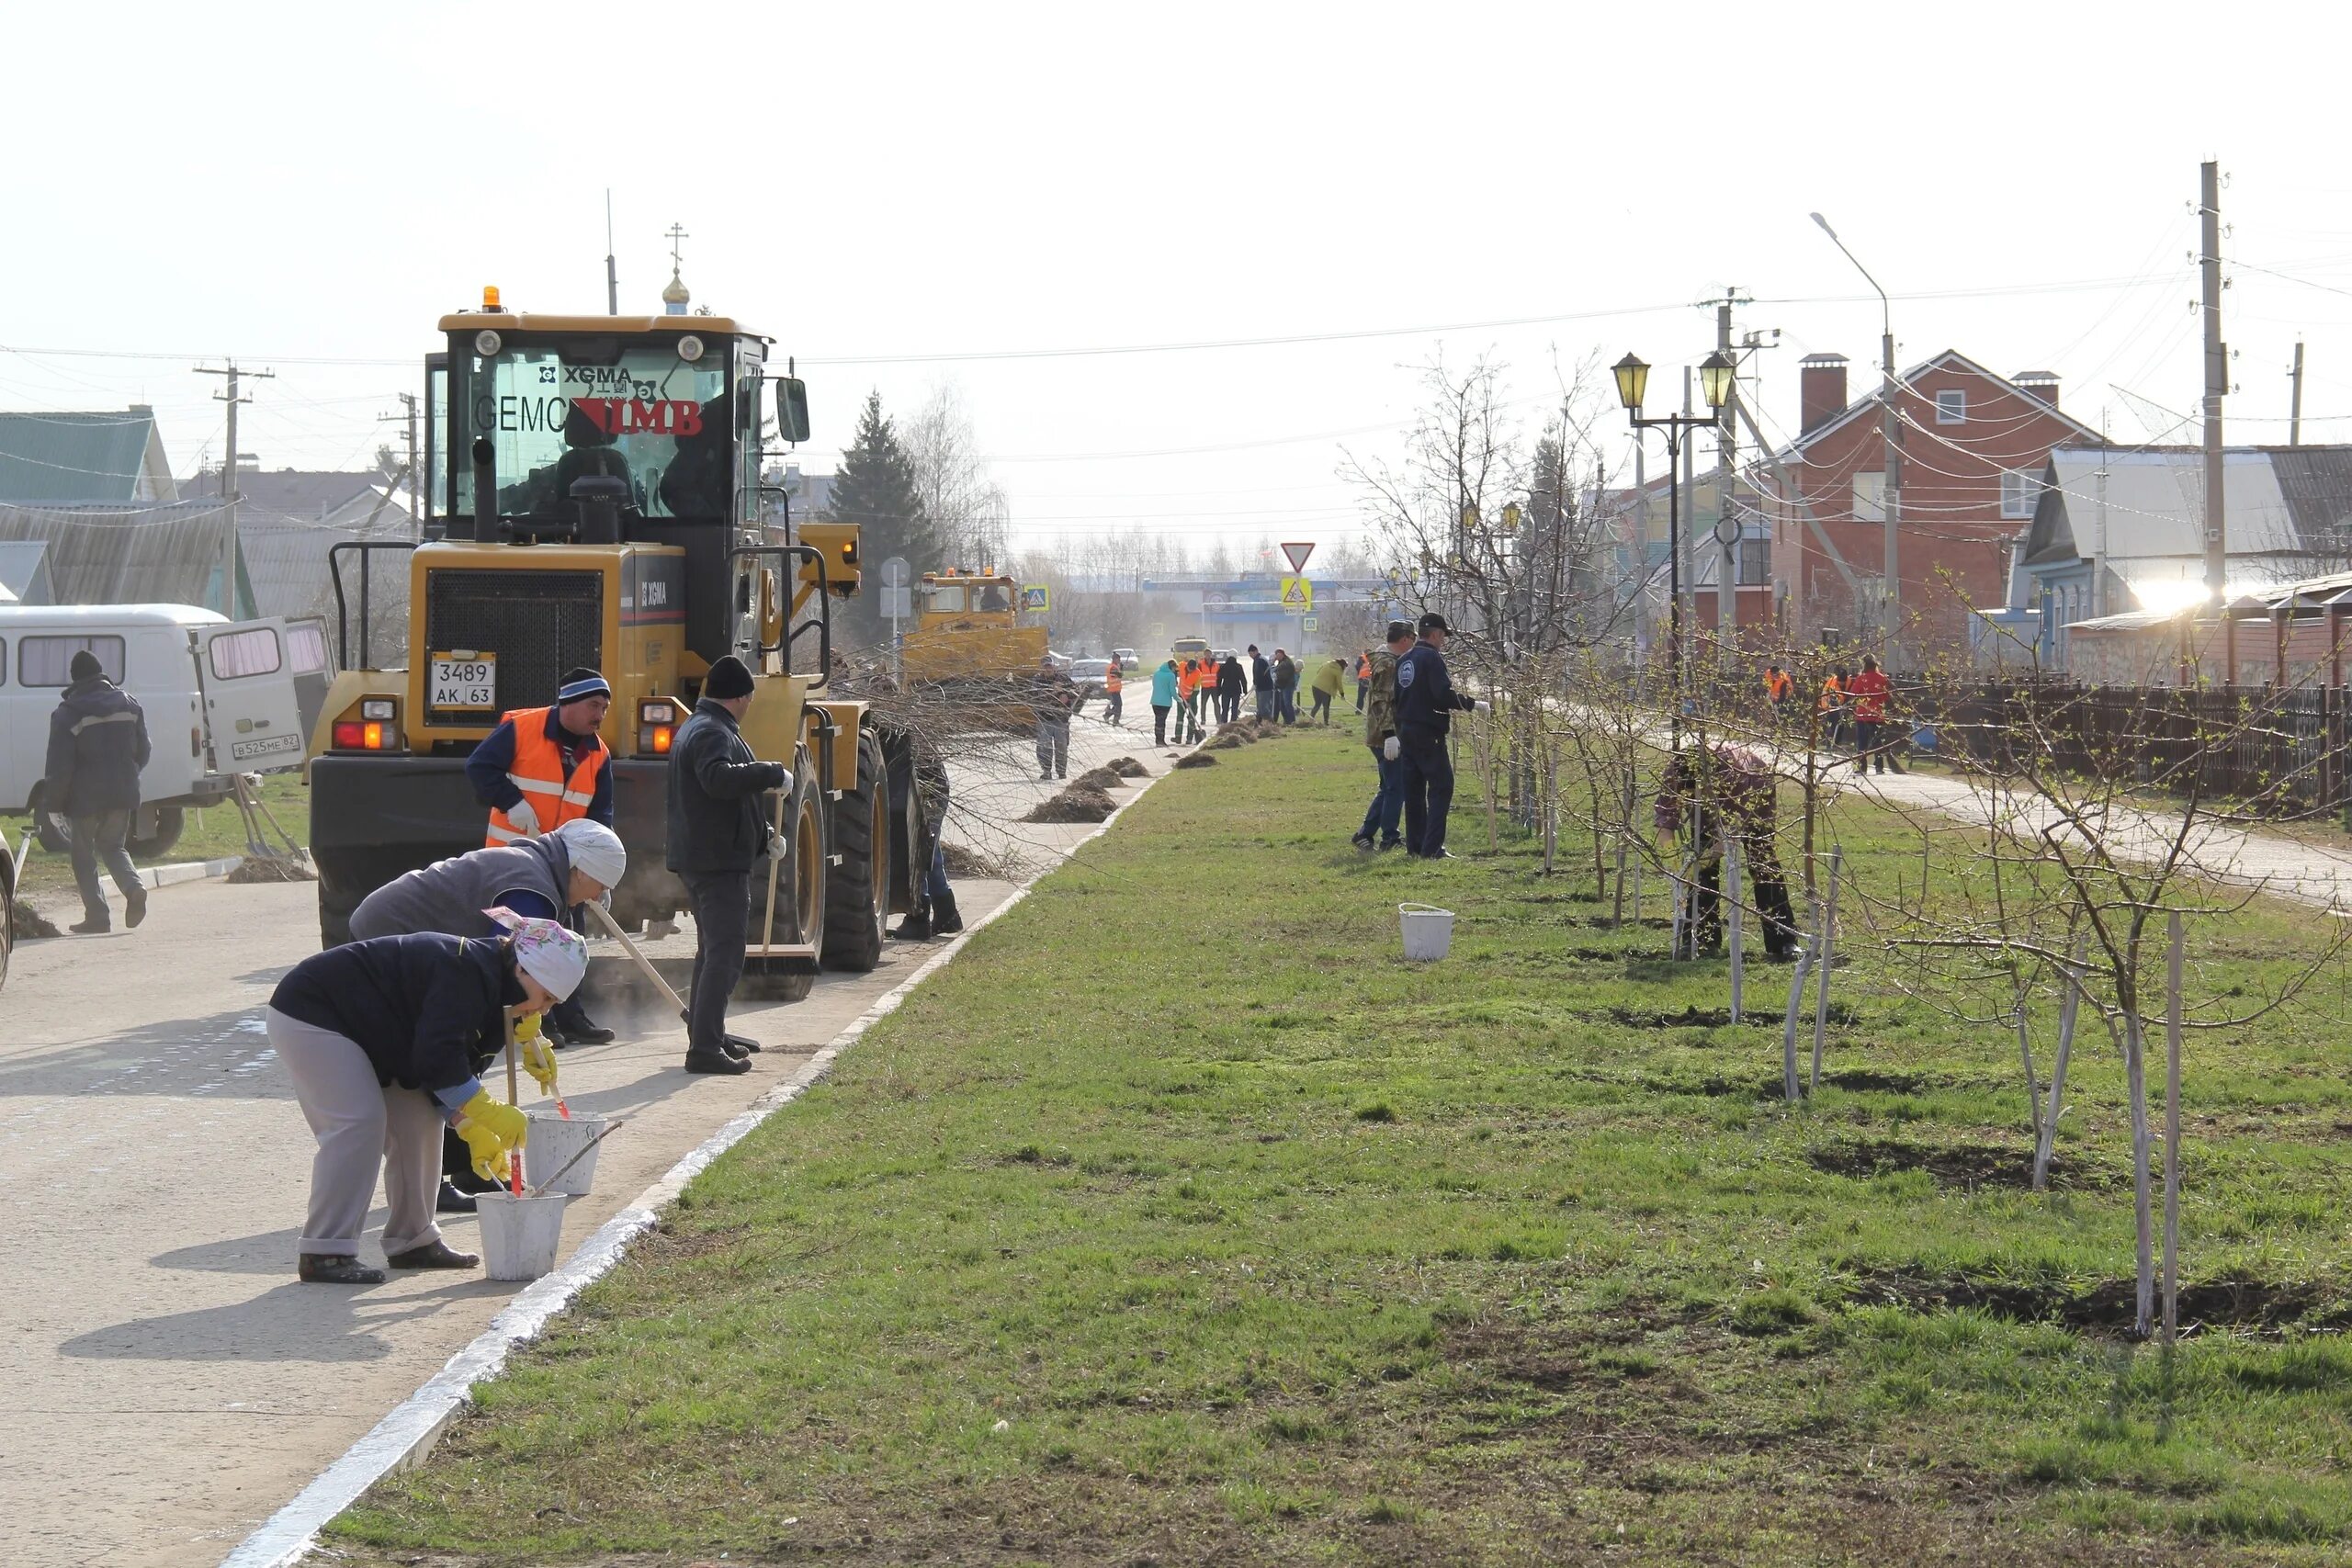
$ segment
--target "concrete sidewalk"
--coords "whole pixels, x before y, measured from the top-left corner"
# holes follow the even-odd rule
[[[11,1252],[12,1288],[0,1298],[0,1425],[8,1434],[0,1476],[0,1563],[212,1564],[478,1334],[521,1288],[468,1273],[404,1277],[362,1291],[299,1285],[291,1269],[313,1144],[262,1032],[261,1009],[284,969],[317,948],[314,886],[198,883],[158,890],[140,931],[25,943],[8,978],[0,1045],[0,1203]],[[565,1221],[567,1251],[904,978],[935,948],[893,942],[875,974],[825,976],[800,1004],[737,1007],[735,1025],[769,1047],[745,1077],[699,1078],[677,1070],[683,1033],[656,1012],[607,1045],[564,1052],[561,1086],[571,1108],[630,1117],[600,1152],[595,1194],[572,1201]],[[1057,786],[1038,782],[1012,747],[1002,762],[958,778],[959,823],[991,830],[1030,879],[1092,829],[1010,822]],[[1169,761],[1124,734],[1082,720],[1073,738],[1073,769],[1129,751],[1158,775]],[[959,881],[967,919],[1001,905],[1016,882]],[[444,1221],[452,1245],[475,1250],[473,1220]]]
[[[2260,829],[2199,818],[2184,849],[2199,875],[2324,907],[2352,908],[2352,852],[2307,844]],[[1996,796],[1990,784],[1947,773],[1859,773],[1838,767],[1826,780],[1839,792],[1853,792],[1894,807],[1925,807],[1978,827],[1989,826],[1997,815],[2014,812],[2017,828],[2029,833],[2064,827],[2064,818],[2047,799],[2019,793]],[[2122,859],[2143,864],[2160,860],[2181,830],[2182,814],[2152,807],[2120,806],[2109,818],[2104,837],[2111,852]]]

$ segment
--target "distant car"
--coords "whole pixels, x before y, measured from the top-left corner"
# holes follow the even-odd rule
[[[1073,712],[1082,713],[1086,703],[1103,694],[1104,685],[1111,661],[1104,659],[1086,659],[1074,661],[1069,668],[1069,674],[1079,694]]]
[[[1133,671],[1140,668],[1140,658],[1137,650],[1132,648],[1119,648],[1113,650],[1113,654],[1120,662],[1124,671]]]

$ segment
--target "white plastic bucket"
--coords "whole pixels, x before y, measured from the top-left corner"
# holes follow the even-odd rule
[[[487,1279],[514,1281],[536,1280],[556,1268],[567,1197],[560,1193],[518,1196],[509,1191],[489,1191],[477,1195],[477,1211]]]
[[[608,1124],[606,1116],[580,1113],[567,1120],[552,1110],[535,1109],[527,1113],[528,1134],[524,1151],[524,1175],[526,1187],[566,1195],[590,1194],[598,1154],[597,1144]]]
[[[1449,951],[1454,916],[1452,911],[1430,906],[1410,903],[1398,905],[1404,955],[1408,961],[1432,962],[1443,959]]]

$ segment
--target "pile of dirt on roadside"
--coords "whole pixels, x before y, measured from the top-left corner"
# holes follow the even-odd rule
[[[1220,734],[1203,743],[1201,750],[1238,750],[1246,743],[1244,738],[1237,734]]]
[[[1217,738],[1237,737],[1241,740],[1253,742],[1258,739],[1254,721],[1235,721],[1219,727]]]
[[[10,939],[17,942],[59,938],[64,934],[59,927],[19,898],[12,903],[10,908]]]
[[[1123,756],[1113,760],[1105,765],[1125,778],[1150,777],[1148,770],[1134,758]]]
[[[316,874],[300,862],[289,859],[247,856],[227,874],[223,881],[230,885],[244,885],[307,882],[319,880]]]
[[[1070,782],[1073,787],[1106,791],[1125,787],[1125,778],[1112,767],[1104,766],[1088,770]]]
[[[1260,739],[1283,739],[1287,732],[1279,721],[1269,719],[1252,721],[1256,738]]]
[[[1115,809],[1115,803],[1102,790],[1086,788],[1074,784],[1038,805],[1019,819],[1030,823],[1100,823]]]
[[[1216,764],[1217,759],[1202,751],[1196,751],[1179,758],[1172,765],[1178,769],[1188,769],[1210,767]]]
[[[1008,867],[999,859],[965,844],[955,842],[944,842],[942,846],[946,870],[952,879],[979,878],[999,880],[1008,878]]]

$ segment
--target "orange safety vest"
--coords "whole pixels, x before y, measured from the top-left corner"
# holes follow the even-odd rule
[[[1789,694],[1792,684],[1791,677],[1785,671],[1774,672],[1768,671],[1765,677],[1765,685],[1769,696],[1776,701],[1784,700]]]
[[[1371,673],[1369,655],[1360,654],[1356,666],[1355,677],[1359,682],[1369,681]]]
[[[1843,691],[1835,674],[1825,678],[1817,705],[1818,711],[1827,713],[1841,705]]]
[[[531,805],[543,835],[568,821],[584,818],[594,799],[598,775],[611,756],[601,737],[594,738],[594,746],[566,779],[563,770],[561,747],[546,734],[550,707],[517,710],[508,715],[516,733],[515,756],[507,776]],[[496,847],[526,837],[501,809],[492,809],[484,847]]]
[[[1104,690],[1107,694],[1119,694],[1123,688],[1123,672],[1120,663],[1115,659],[1109,661],[1104,679]]]

